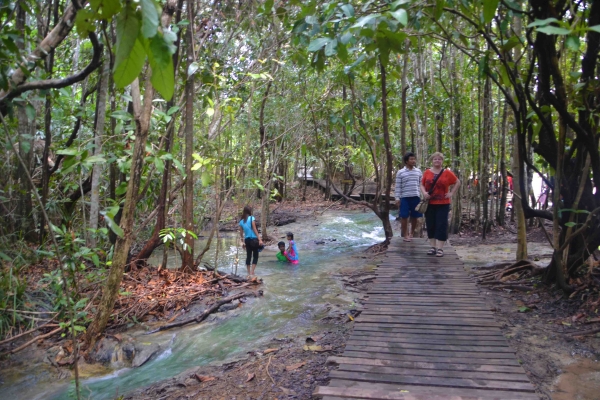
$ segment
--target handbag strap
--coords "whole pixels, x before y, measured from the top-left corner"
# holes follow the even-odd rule
[[[429,195],[431,195],[438,180],[441,176],[443,173],[445,169],[442,169],[438,175],[436,176],[434,180],[431,188],[428,192]]]

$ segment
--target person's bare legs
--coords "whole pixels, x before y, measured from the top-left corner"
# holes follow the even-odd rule
[[[414,238],[415,231],[418,223],[418,218],[414,217],[411,217],[410,219],[411,227],[410,232],[411,232],[409,237],[412,238]]]
[[[256,264],[252,264],[251,269],[251,274],[249,275],[254,276],[255,272]]]
[[[251,274],[251,267],[250,265],[246,265],[247,267],[248,276],[251,276],[252,272]]]
[[[401,234],[404,241],[410,241],[408,234],[408,218],[401,218]]]
[[[446,241],[443,241],[437,240],[437,248],[439,249],[443,249],[444,245],[445,245]]]

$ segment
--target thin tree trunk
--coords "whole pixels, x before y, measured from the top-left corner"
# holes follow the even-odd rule
[[[97,99],[95,128],[94,145],[94,155],[99,156],[102,151],[102,142],[104,134],[106,115],[106,104],[108,89],[108,85],[110,66],[109,60],[105,60],[100,70],[99,77],[100,81]],[[90,211],[90,218],[89,225],[92,233],[88,238],[88,243],[91,248],[96,247],[96,236],[94,231],[98,229],[99,214],[100,208],[100,178],[102,174],[102,165],[99,163],[95,163],[92,172],[91,188]]]
[[[384,177],[385,183],[385,196],[383,206],[380,217],[383,223],[384,232],[386,237],[385,244],[389,244],[393,235],[393,231],[389,217],[390,205],[390,200],[393,166],[393,160],[391,144],[389,132],[388,120],[387,97],[387,89],[386,70],[380,58],[381,85],[382,103],[382,125],[384,140],[386,163],[386,168]]]
[[[187,76],[185,91],[186,100],[185,125],[185,168],[186,172],[185,199],[183,206],[183,224],[185,229],[189,232],[194,232],[193,217],[194,193],[194,183],[192,166],[193,162],[194,114],[194,73]],[[193,36],[193,21],[194,17],[193,10],[193,0],[187,0],[188,21],[190,21],[187,30],[187,64],[188,70],[194,61]],[[182,260],[181,271],[188,272],[192,272],[194,265],[194,239],[191,235],[185,234],[185,242],[187,246],[182,255]]]

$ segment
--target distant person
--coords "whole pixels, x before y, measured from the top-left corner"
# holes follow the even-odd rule
[[[286,250],[286,256],[289,262],[293,264],[298,264],[299,260],[299,257],[295,242],[294,241],[294,236],[292,232],[288,232],[286,235],[289,245],[287,249]]]
[[[420,192],[419,188],[422,177],[422,173],[420,169],[416,168],[416,156],[413,152],[408,152],[402,157],[405,165],[396,175],[395,188],[395,193],[396,203],[399,208],[399,215],[401,219],[401,235],[406,242],[410,242],[414,235],[418,218],[424,216],[415,210],[420,201]],[[409,216],[411,225],[410,235],[408,232],[408,228]]]
[[[443,155],[439,152],[434,152],[430,158],[432,164],[432,168],[426,170],[423,176],[421,184],[421,191],[425,199],[429,199],[429,204],[425,213],[425,217],[427,229],[427,234],[432,247],[427,253],[429,255],[434,255],[438,257],[443,257],[444,253],[443,248],[447,240],[448,232],[448,217],[450,209],[451,198],[458,191],[461,181],[449,170],[442,168],[443,160]]]
[[[298,264],[298,260],[291,260],[289,257],[289,252],[286,251],[285,243],[282,241],[278,243],[279,252],[276,255],[278,261],[295,264]]]
[[[285,248],[285,244],[283,241],[279,241],[281,242],[278,242],[278,247],[279,251],[276,255],[278,261],[287,262],[288,260],[286,254]]]
[[[246,263],[248,274],[248,279],[254,276],[256,266],[258,258],[259,249],[264,246],[256,227],[255,219],[252,215],[252,208],[249,206],[245,206],[243,210],[242,217],[239,223],[240,230],[240,234],[242,241],[242,247],[246,249],[247,256],[246,259]]]

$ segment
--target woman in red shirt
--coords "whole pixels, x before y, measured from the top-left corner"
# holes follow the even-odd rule
[[[443,156],[440,152],[434,152],[430,158],[432,163],[432,167],[424,172],[421,184],[420,186],[424,199],[429,199],[429,204],[425,214],[427,233],[429,239],[432,247],[427,253],[429,255],[435,255],[440,258],[444,255],[443,248],[447,240],[448,232],[448,217],[450,209],[451,198],[459,189],[461,182],[450,170],[446,169],[442,170]],[[440,173],[441,174],[433,187],[433,182]]]

